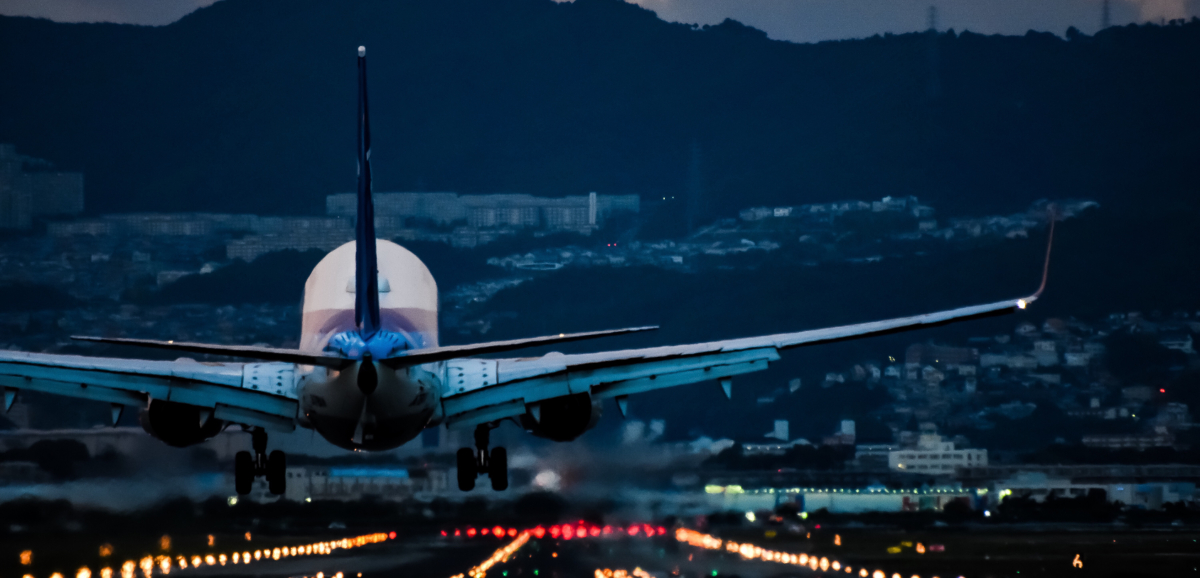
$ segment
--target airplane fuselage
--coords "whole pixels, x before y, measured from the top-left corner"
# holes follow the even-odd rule
[[[425,265],[412,253],[392,242],[377,240],[381,330],[378,335],[362,340],[355,325],[355,244],[350,242],[329,253],[312,271],[305,286],[300,350],[315,352],[331,351],[358,360],[342,370],[319,367],[303,367],[298,384],[301,424],[314,429],[330,442],[345,449],[384,450],[395,448],[415,438],[426,427],[435,421],[443,389],[442,362],[394,369],[376,360],[396,351],[434,347],[438,344],[437,285]]]

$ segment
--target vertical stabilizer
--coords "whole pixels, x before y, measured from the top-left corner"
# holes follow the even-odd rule
[[[361,45],[358,49],[359,96],[358,103],[358,201],[356,225],[355,320],[362,338],[366,341],[380,329],[380,314],[378,278],[370,163],[371,150],[368,111],[365,48]]]

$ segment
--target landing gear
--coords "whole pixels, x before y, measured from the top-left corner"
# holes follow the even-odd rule
[[[507,456],[505,448],[501,447],[488,451],[490,431],[499,424],[480,424],[475,431],[475,441],[476,449],[464,448],[457,451],[457,477],[460,490],[469,491],[475,487],[476,479],[479,475],[485,474],[489,476],[493,490],[500,491],[507,489],[508,485]]]
[[[488,472],[493,490],[500,491],[507,489],[508,485],[507,458],[506,449],[502,447],[497,447],[491,451],[489,467]]]
[[[471,491],[475,486],[477,476],[475,456],[473,451],[468,448],[460,448],[457,453],[457,477],[460,490],[465,491]]]
[[[274,451],[268,456],[266,452],[267,438],[266,432],[261,428],[252,429],[252,442],[254,453],[245,451],[239,452],[235,455],[235,487],[238,494],[244,495],[250,493],[255,478],[261,475],[266,478],[270,492],[275,495],[283,495],[286,490],[286,458],[285,453],[279,450]]]

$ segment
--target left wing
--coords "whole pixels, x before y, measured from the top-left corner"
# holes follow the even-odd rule
[[[444,379],[448,389],[442,400],[443,422],[450,427],[466,427],[528,413],[536,418],[539,414],[538,403],[552,398],[587,392],[595,399],[616,398],[621,412],[625,413],[625,399],[629,394],[718,379],[729,396],[732,376],[766,369],[769,363],[780,358],[779,353],[783,349],[875,336],[1014,312],[1024,308],[1037,298],[1036,294],[1029,297],[887,320],[805,331],[694,344],[573,355],[551,354],[538,358],[498,359],[457,359],[446,363]]]
[[[615,398],[622,414],[626,413],[626,399],[630,394],[712,380],[719,381],[727,397],[731,395],[731,376],[767,369],[769,363],[779,359],[779,351],[790,348],[876,336],[985,317],[1008,314],[1023,309],[1038,299],[1046,287],[1055,221],[1052,214],[1040,287],[1028,297],[886,320],[813,330],[693,344],[573,355],[551,354],[538,358],[498,359],[454,359],[445,363],[443,381],[447,388],[442,400],[442,413],[436,419],[450,427],[465,427],[526,414],[540,422],[540,402],[567,395],[587,393],[594,399]]]
[[[4,410],[9,409],[20,391],[35,391],[112,403],[115,417],[126,406],[145,407],[151,398],[182,403],[211,410],[216,419],[279,431],[293,431],[297,425],[296,365],[288,363],[203,363],[190,360],[156,361],[5,351],[0,351],[0,385],[4,393]]]

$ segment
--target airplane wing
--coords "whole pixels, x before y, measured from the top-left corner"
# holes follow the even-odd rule
[[[260,360],[319,366],[335,369],[342,369],[356,362],[355,358],[342,357],[329,353],[315,353],[298,350],[244,345],[230,345],[129,338],[112,338],[85,336],[71,336],[73,340],[96,343],[147,347],[180,352],[250,358]],[[478,355],[502,352],[525,348],[657,330],[656,326],[630,328],[555,335],[502,341],[427,348],[405,351],[380,361],[394,368],[405,367],[447,360],[465,355]]]
[[[732,376],[766,369],[769,363],[780,359],[780,351],[791,348],[881,335],[984,317],[1007,314],[1024,308],[1038,297],[1034,296],[887,320],[805,331],[693,344],[572,355],[552,354],[537,358],[497,359],[458,359],[446,362],[444,378],[448,390],[442,401],[443,423],[450,427],[467,427],[528,413],[536,418],[540,415],[539,403],[552,398],[587,392],[595,399],[615,398],[623,414],[627,395],[693,383],[717,380],[730,396]]]
[[[4,392],[4,410],[9,409],[20,391],[35,391],[112,403],[114,408],[114,421],[124,406],[145,407],[150,399],[178,402],[211,410],[213,418],[278,431],[293,431],[296,427],[298,406],[295,375],[296,365],[289,363],[203,363],[190,360],[155,361],[7,351],[0,351],[0,385]]]
[[[1052,214],[1040,286],[1036,292],[1027,297],[906,317],[820,329],[694,344],[571,355],[551,354],[538,358],[494,359],[452,359],[444,365],[443,382],[447,388],[442,400],[442,413],[436,419],[449,427],[466,427],[527,414],[540,422],[540,404],[548,400],[574,394],[587,393],[594,399],[614,398],[622,414],[626,413],[628,395],[699,382],[716,380],[730,397],[732,376],[764,370],[784,349],[876,336],[986,317],[1008,314],[1025,308],[1040,297],[1047,283],[1055,220]]]

